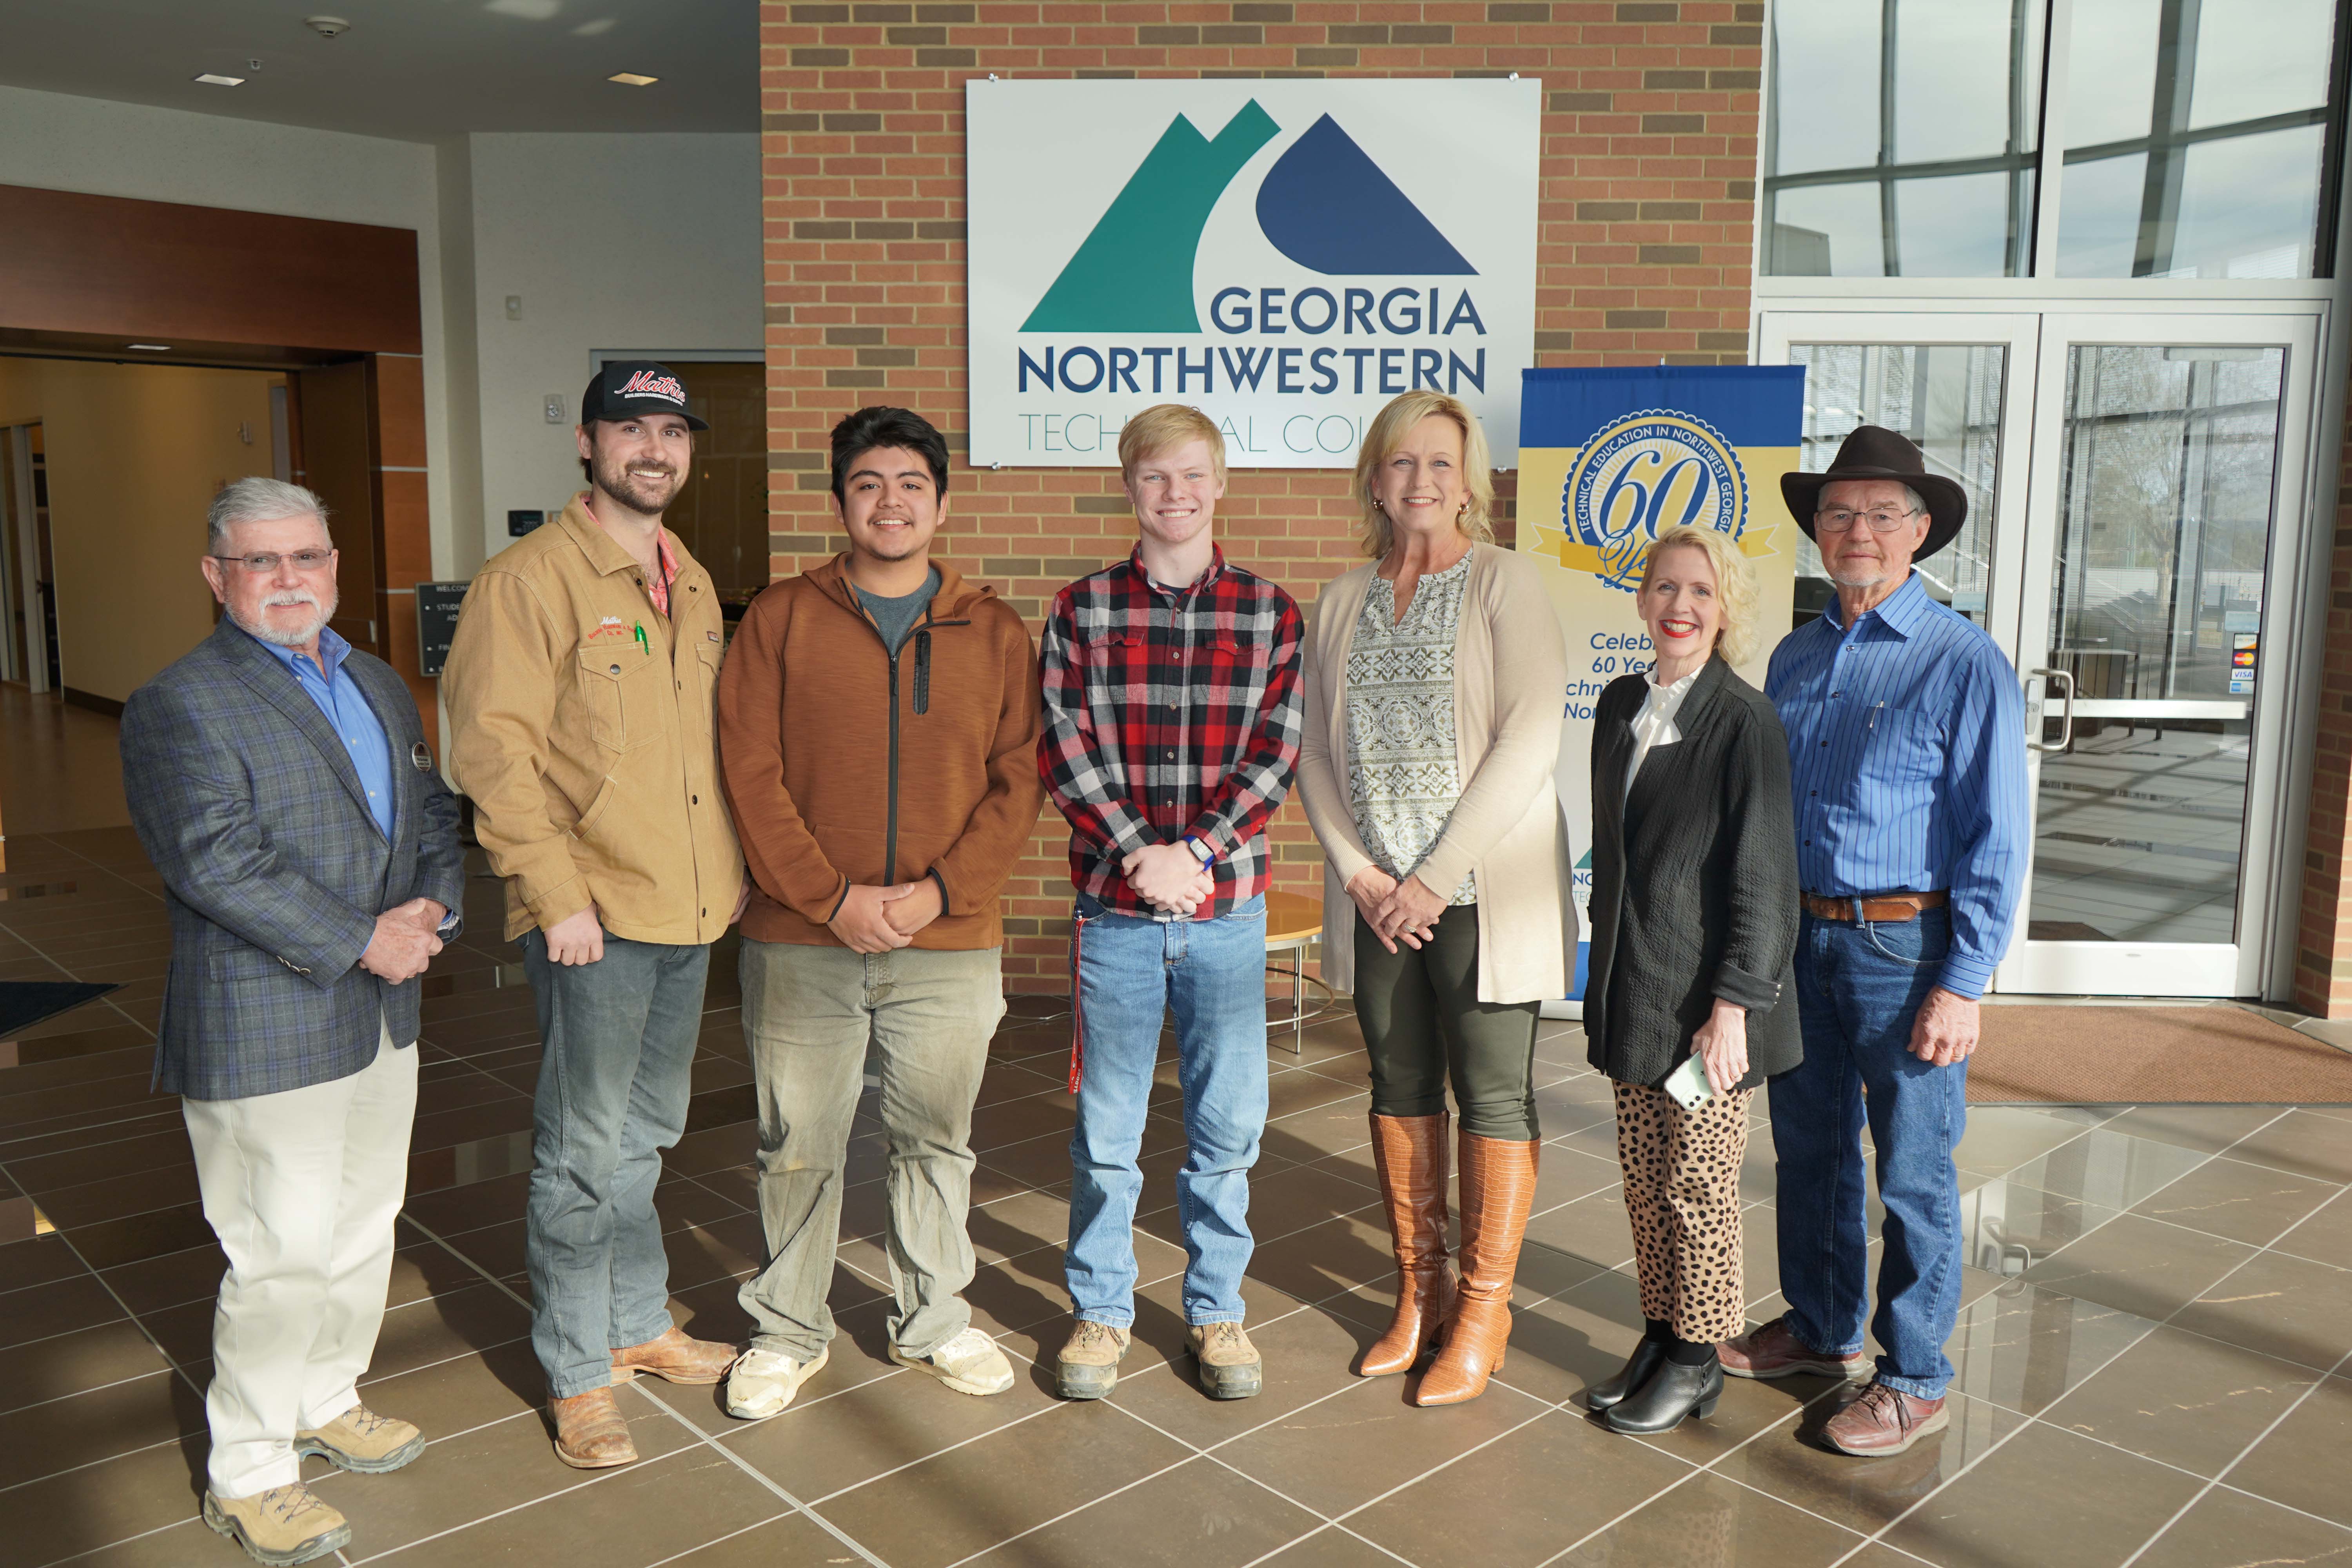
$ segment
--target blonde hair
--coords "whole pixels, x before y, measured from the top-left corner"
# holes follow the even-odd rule
[[[1734,667],[1744,664],[1756,653],[1762,631],[1756,619],[1759,591],[1753,571],[1732,535],[1715,530],[1685,524],[1666,529],[1648,547],[1642,568],[1641,591],[1647,592],[1653,567],[1663,552],[1673,548],[1696,548],[1706,554],[1715,574],[1717,601],[1722,617],[1715,651]]]
[[[1160,404],[1145,410],[1125,422],[1118,444],[1123,482],[1131,481],[1137,467],[1153,458],[1167,454],[1194,439],[1203,439],[1209,446],[1217,480],[1222,485],[1227,478],[1224,446],[1219,426],[1197,407],[1178,404]]]
[[[1376,561],[1387,555],[1393,543],[1393,526],[1373,496],[1372,479],[1424,418],[1442,415],[1453,420],[1463,431],[1463,476],[1468,500],[1456,523],[1461,531],[1474,542],[1496,543],[1491,516],[1494,491],[1490,457],[1479,421],[1461,400],[1433,390],[1416,390],[1396,396],[1376,415],[1362,439],[1353,478],[1353,493],[1361,510],[1360,540],[1365,554]]]

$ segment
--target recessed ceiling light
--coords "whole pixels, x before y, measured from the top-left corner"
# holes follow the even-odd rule
[[[226,87],[234,87],[242,84],[246,79],[214,73],[202,73],[193,79],[195,82]]]
[[[642,87],[654,84],[659,79],[657,77],[630,72],[617,72],[604,79],[612,82],[636,87]]]
[[[133,342],[124,345],[131,350],[144,352],[170,352],[169,345]]]

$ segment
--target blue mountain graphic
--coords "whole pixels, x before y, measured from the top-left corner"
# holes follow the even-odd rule
[[[1328,113],[1283,153],[1260,184],[1255,212],[1265,237],[1290,260],[1324,275],[1475,275],[1475,269]]]

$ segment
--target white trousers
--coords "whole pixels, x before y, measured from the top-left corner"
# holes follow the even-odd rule
[[[417,1091],[418,1049],[394,1047],[386,1032],[369,1068],[331,1083],[233,1100],[183,1100],[205,1215],[230,1262],[219,1291],[214,1328],[214,1373],[205,1401],[212,1444],[207,1470],[212,1492],[225,1498],[250,1496],[299,1479],[299,1459],[290,1447],[297,1430],[320,1427],[358,1403],[356,1383],[372,1358],[383,1314]]]

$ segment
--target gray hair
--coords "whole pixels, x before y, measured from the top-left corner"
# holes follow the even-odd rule
[[[207,514],[207,551],[217,554],[226,544],[228,531],[240,523],[314,515],[325,530],[329,511],[323,500],[310,489],[269,477],[250,476],[225,486],[214,499]]]

